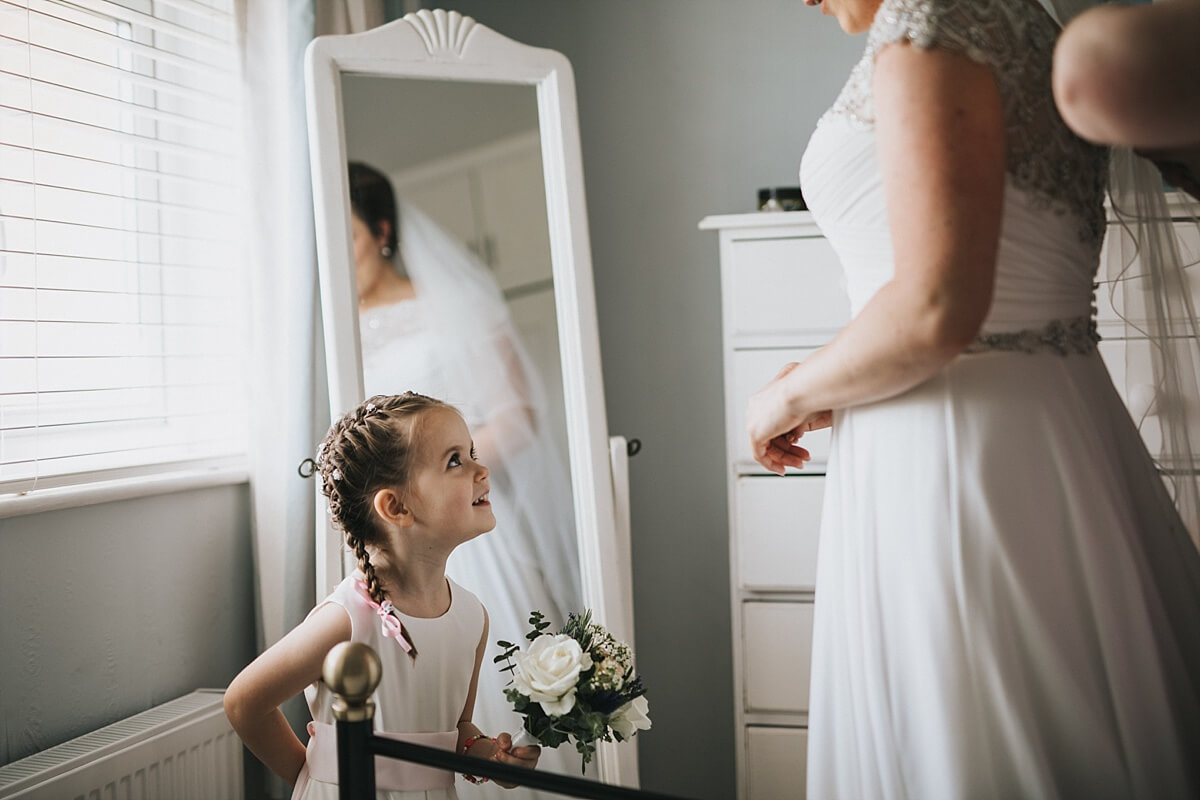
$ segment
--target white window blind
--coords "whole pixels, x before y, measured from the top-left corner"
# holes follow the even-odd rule
[[[240,127],[241,106],[233,0],[0,0],[0,494],[135,475],[244,462],[246,447],[245,403],[248,282],[241,210],[246,191]]]

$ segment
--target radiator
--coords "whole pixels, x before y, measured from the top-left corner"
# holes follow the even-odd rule
[[[222,708],[221,690],[199,690],[49,749],[0,767],[0,800],[239,800],[243,797],[242,745],[227,721]]]

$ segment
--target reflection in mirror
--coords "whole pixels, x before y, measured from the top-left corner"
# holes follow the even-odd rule
[[[489,647],[499,639],[523,642],[530,610],[540,610],[557,623],[582,606],[573,506],[569,477],[566,425],[535,87],[531,86],[391,78],[346,73],[342,81],[355,277],[365,396],[415,391],[449,401],[466,416],[480,461],[490,468],[490,499],[497,521],[496,529],[456,549],[448,565],[449,576],[481,597],[490,617]],[[484,732],[515,731],[520,725],[503,694],[508,675],[499,672],[488,653],[482,665],[474,720]],[[543,753],[541,767],[578,774],[578,757],[564,748]]]

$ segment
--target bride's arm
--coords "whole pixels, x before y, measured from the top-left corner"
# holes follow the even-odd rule
[[[1166,0],[1148,5],[1133,6],[1099,5],[1074,18],[1065,28],[1055,48],[1053,82],[1055,100],[1066,123],[1083,138],[1099,143],[1135,147],[1138,153],[1154,161],[1167,181],[1200,200],[1200,79],[1200,0]]]
[[[1084,138],[1100,143],[1152,148],[1200,148],[1200,4],[1200,0],[1167,0],[1143,6],[1095,6],[1067,24],[1055,48],[1053,82],[1054,96],[1065,122]]]
[[[883,399],[905,391],[932,376],[966,347],[978,333],[991,304],[1004,191],[1005,142],[1002,100],[990,69],[947,50],[890,45],[876,57],[874,92],[877,143],[895,259],[895,275],[834,340],[800,364],[784,371],[751,399],[746,422],[756,460],[780,475],[786,466],[801,466],[807,455],[789,445],[797,432],[820,426],[830,410]]]

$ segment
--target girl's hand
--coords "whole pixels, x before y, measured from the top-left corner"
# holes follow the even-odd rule
[[[537,746],[526,746],[513,748],[512,743],[512,738],[508,732],[502,732],[496,738],[497,748],[491,759],[502,763],[531,769],[535,767],[540,757],[541,747]],[[498,785],[508,788],[513,788],[519,784],[508,783],[497,781]]]
[[[751,451],[756,461],[773,473],[783,475],[788,466],[802,468],[811,458],[810,452],[795,443],[806,432],[832,426],[832,413],[829,409],[806,413],[798,413],[791,406],[786,377],[799,365],[794,362],[784,366],[771,382],[750,398],[747,411],[747,432],[750,438]]]

